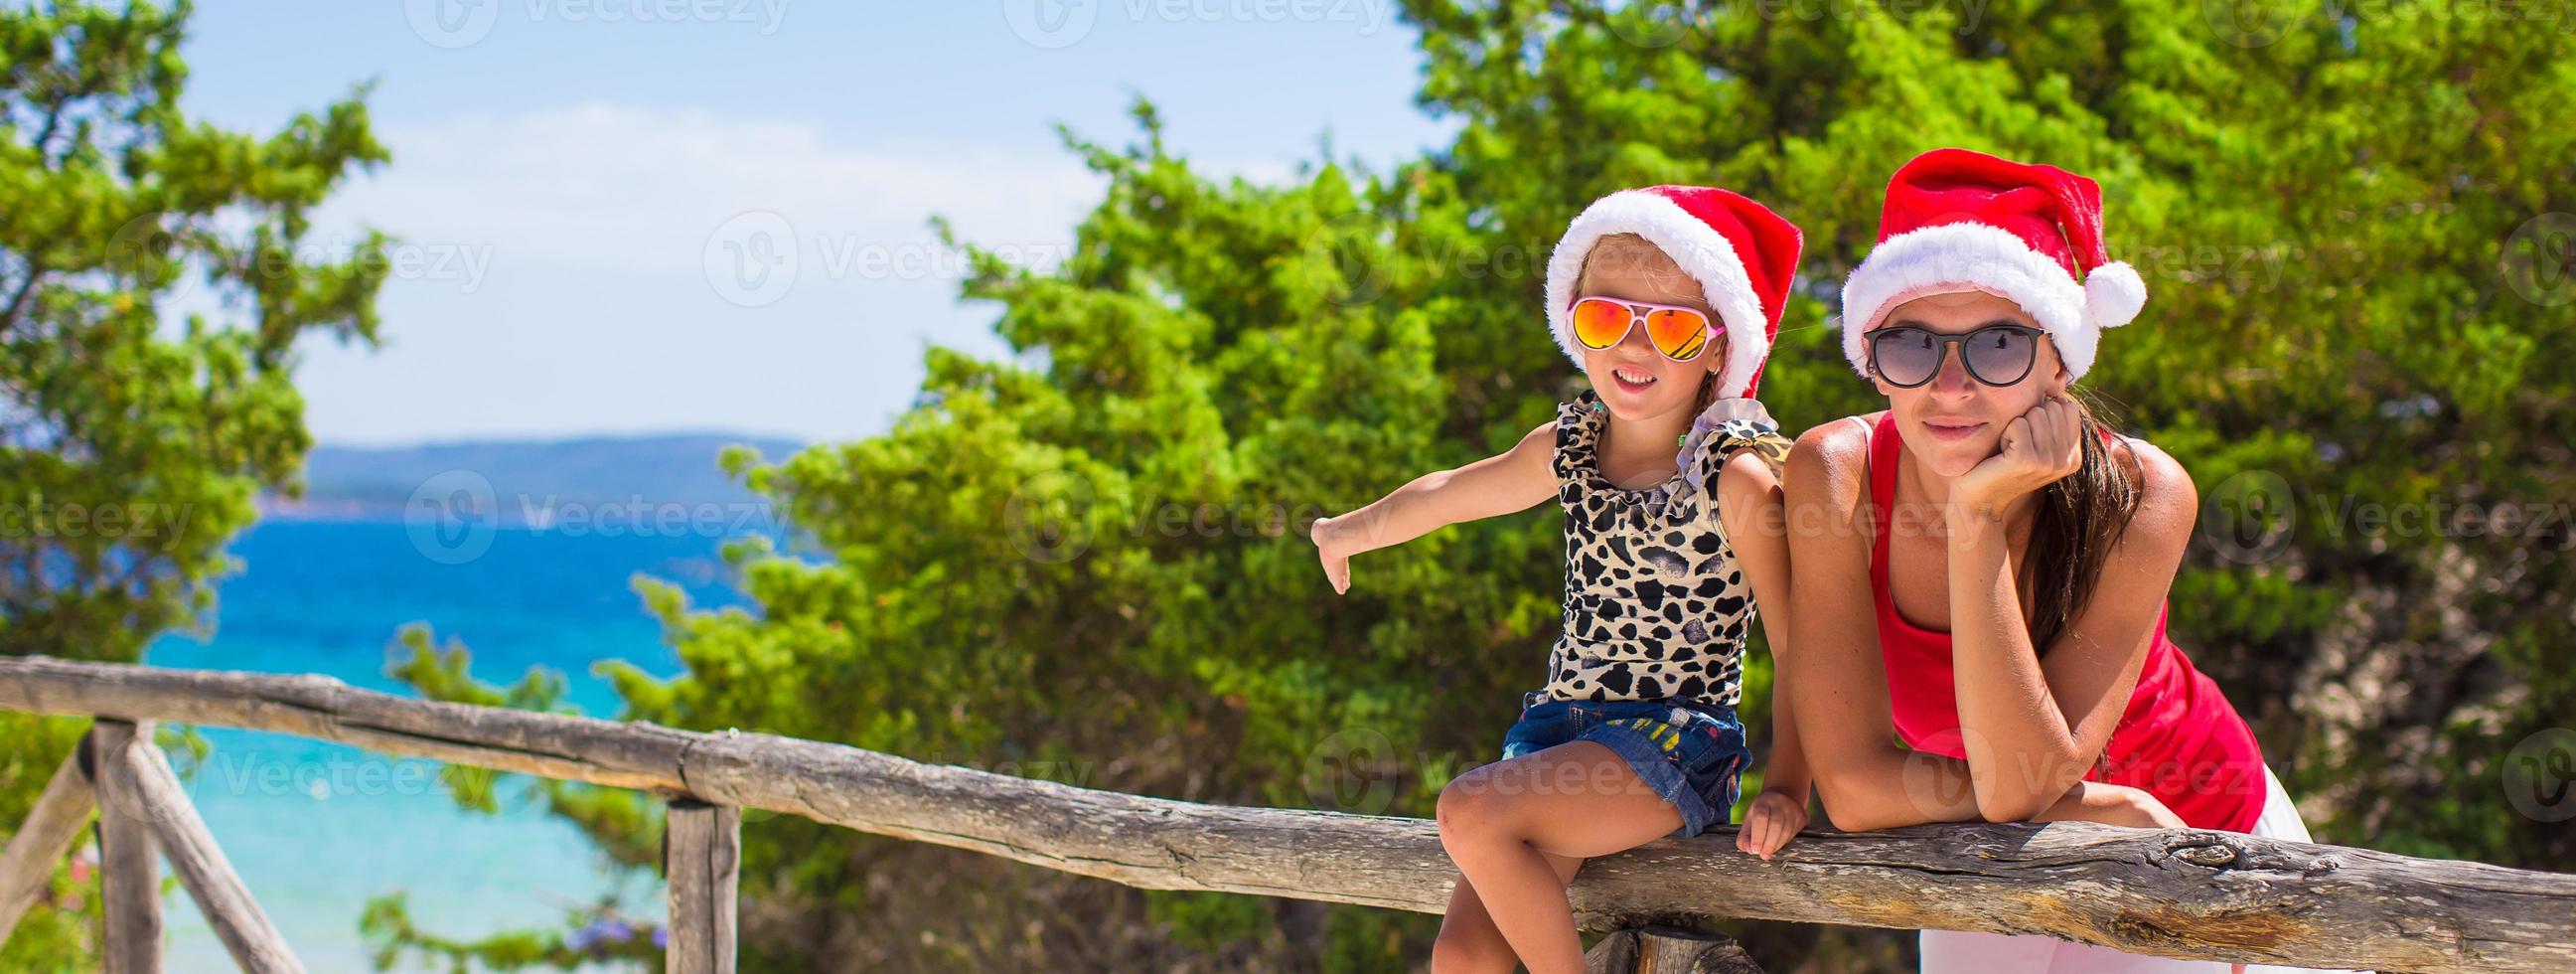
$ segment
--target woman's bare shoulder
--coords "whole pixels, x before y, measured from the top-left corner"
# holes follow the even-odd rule
[[[2196,486],[2181,463],[2161,448],[2142,438],[2114,433],[2113,446],[2108,452],[2136,488],[2137,506],[2129,530],[2146,532],[2150,537],[2173,538],[2189,534],[2200,506]]]
[[[1853,510],[1862,492],[1869,449],[1869,430],[1875,426],[1884,410],[1853,417],[1842,417],[1815,426],[1800,434],[1793,444],[1784,475],[1784,492],[1794,500],[1823,503],[1830,509]]]

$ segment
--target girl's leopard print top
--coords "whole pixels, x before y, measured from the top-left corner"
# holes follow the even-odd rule
[[[1634,700],[1682,698],[1735,706],[1741,697],[1741,654],[1755,611],[1751,588],[1726,537],[1716,506],[1718,475],[1727,456],[1751,448],[1778,472],[1793,445],[1771,425],[1753,419],[1727,418],[1682,459],[1674,475],[1659,485],[1629,489],[1610,484],[1597,469],[1598,444],[1610,418],[1594,389],[1559,407],[1553,463],[1565,519],[1566,575],[1562,632],[1551,652],[1543,695],[1553,699]]]

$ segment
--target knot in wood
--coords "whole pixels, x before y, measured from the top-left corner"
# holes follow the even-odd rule
[[[2206,844],[2196,844],[2179,848],[2174,851],[2175,856],[2185,862],[2206,868],[2219,869],[2230,867],[2238,861],[2239,853],[2233,846],[2217,842]]]

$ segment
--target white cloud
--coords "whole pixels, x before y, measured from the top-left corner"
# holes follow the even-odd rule
[[[1070,245],[1072,224],[1098,199],[1102,182],[1068,153],[1039,154],[913,142],[862,145],[801,122],[721,118],[701,110],[671,111],[593,104],[504,116],[480,115],[381,127],[396,159],[381,175],[353,186],[333,202],[332,214],[358,217],[424,244],[492,245],[505,261],[619,272],[699,274],[705,238],[723,222],[748,210],[774,210],[795,226],[801,240],[844,238],[889,245],[932,241],[926,222],[932,214],[946,215],[973,242],[1036,247]]]
[[[907,403],[921,376],[921,347],[932,341],[996,355],[1002,346],[988,331],[994,310],[957,302],[960,261],[937,245],[927,219],[945,215],[965,241],[1043,259],[1069,252],[1075,223],[1099,200],[1104,184],[1071,154],[837,137],[808,123],[719,117],[708,112],[595,105],[378,125],[394,161],[336,194],[315,225],[342,235],[366,224],[399,236],[415,270],[398,265],[382,296],[385,347],[371,352],[315,340],[300,346],[309,425],[325,442],[390,443],[442,438],[715,428],[835,439],[878,431]],[[793,233],[793,287],[746,296],[728,283],[721,229],[750,211],[776,212]]]

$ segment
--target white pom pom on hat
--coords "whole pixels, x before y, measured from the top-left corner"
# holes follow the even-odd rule
[[[2132,321],[2141,311],[2146,298],[2144,281],[2132,266],[2124,262],[2111,262],[2094,267],[2084,280],[2086,317],[2089,322],[2100,328],[2118,327]]]

